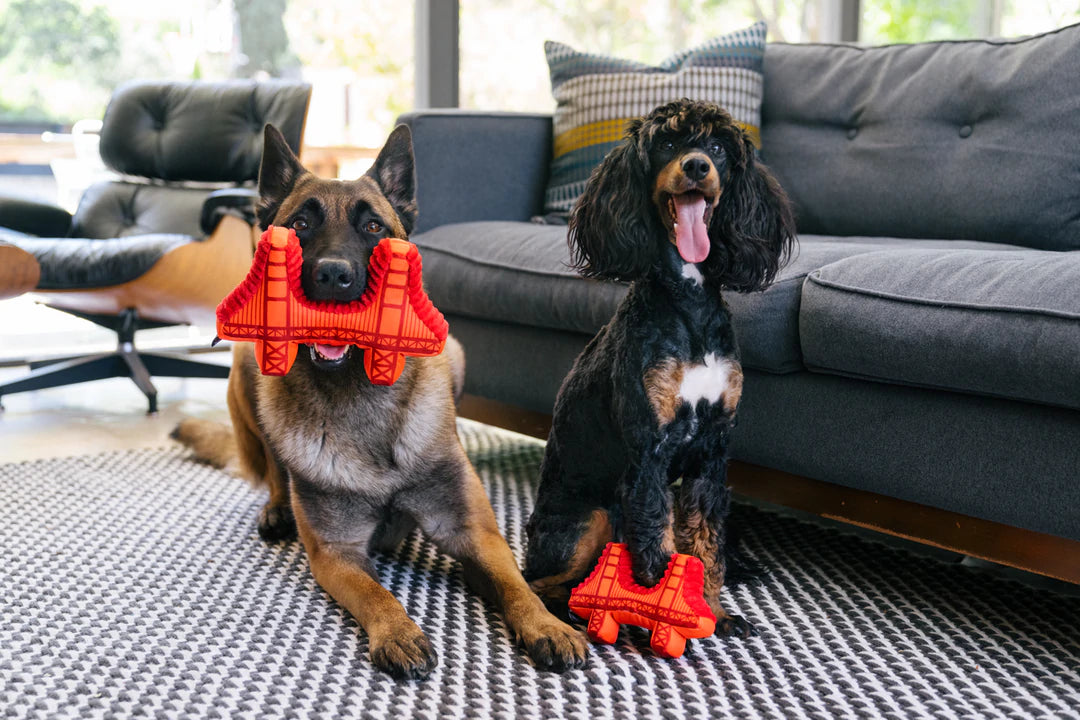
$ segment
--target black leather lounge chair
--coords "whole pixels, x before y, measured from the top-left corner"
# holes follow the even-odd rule
[[[41,267],[33,292],[42,302],[114,330],[119,341],[116,352],[54,361],[33,367],[27,376],[0,385],[0,395],[128,375],[148,397],[150,412],[156,412],[156,393],[151,376],[226,377],[229,368],[176,355],[141,353],[134,346],[138,329],[180,324],[213,324],[216,303],[243,278],[250,264],[256,233],[252,213],[265,123],[277,125],[293,149],[299,151],[311,86],[294,82],[266,82],[135,82],[115,91],[103,119],[99,145],[104,164],[124,177],[92,185],[83,195],[74,216],[58,207],[11,199],[0,199],[0,240],[30,253]]]

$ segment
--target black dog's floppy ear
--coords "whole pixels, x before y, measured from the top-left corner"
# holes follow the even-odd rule
[[[583,276],[606,279],[632,281],[647,273],[656,259],[656,229],[650,215],[650,189],[647,183],[645,161],[637,149],[632,128],[629,139],[611,151],[593,172],[570,217],[568,239],[571,251],[571,263]]]
[[[403,124],[397,126],[391,133],[372,166],[366,174],[375,181],[398,214],[407,234],[411,233],[417,218],[416,185],[415,165],[411,133],[409,127]]]
[[[259,200],[257,210],[257,216],[263,231],[268,228],[277,212],[280,204],[291,191],[297,179],[305,170],[281,133],[276,127],[269,123],[264,126],[263,152],[259,172]]]
[[[730,174],[709,228],[713,248],[705,264],[705,274],[718,279],[723,287],[742,292],[761,290],[769,285],[790,254],[794,243],[795,225],[793,213],[788,198],[775,178],[756,160],[754,147],[747,136],[740,132],[739,145],[732,160]]]

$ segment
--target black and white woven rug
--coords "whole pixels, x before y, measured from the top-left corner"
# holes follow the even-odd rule
[[[125,718],[592,718],[965,718],[1080,717],[1080,598],[1044,591],[754,508],[739,507],[747,548],[772,569],[760,583],[728,590],[727,607],[755,622],[762,634],[749,640],[700,639],[675,661],[652,657],[644,633],[624,630],[616,646],[594,648],[589,669],[562,675],[537,672],[512,644],[500,618],[465,590],[459,566],[414,534],[397,554],[377,559],[381,577],[433,641],[441,663],[430,679],[402,684],[372,670],[358,625],[314,583],[299,543],[267,546],[255,535],[255,516],[265,497],[239,480],[191,460],[179,447],[2,465],[0,478],[0,718]],[[463,421],[459,429],[489,492],[500,522],[519,558],[543,445],[536,441]]]

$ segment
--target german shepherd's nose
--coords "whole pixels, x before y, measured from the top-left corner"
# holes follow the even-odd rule
[[[331,300],[341,302],[347,302],[357,299],[363,290],[357,281],[357,274],[351,262],[343,259],[331,258],[321,258],[314,265],[311,278],[314,291],[312,299],[322,301]]]

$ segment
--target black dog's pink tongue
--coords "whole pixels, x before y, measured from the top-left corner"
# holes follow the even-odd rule
[[[710,248],[708,233],[704,220],[705,206],[705,198],[697,192],[672,196],[676,207],[676,224],[675,228],[676,246],[680,255],[685,261],[693,263],[703,262],[708,255]]]

